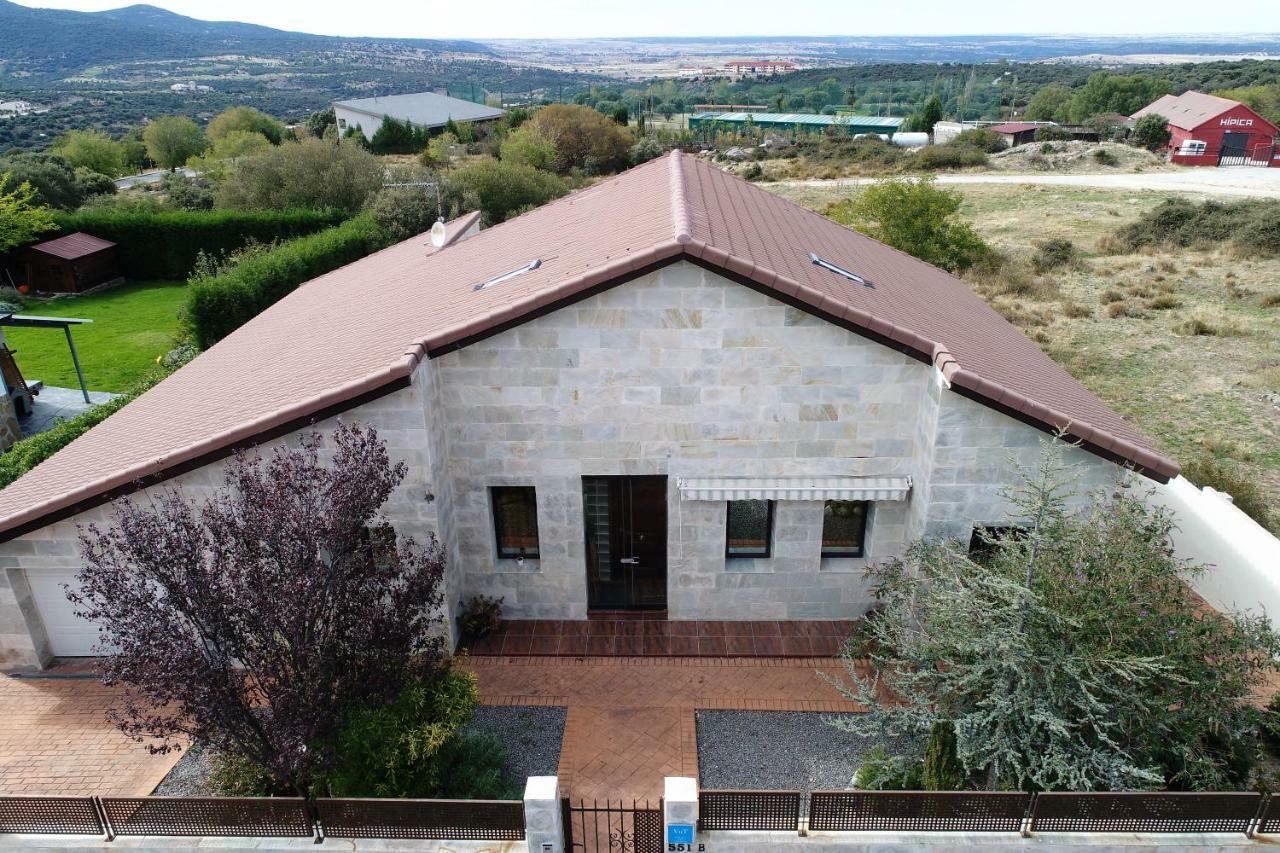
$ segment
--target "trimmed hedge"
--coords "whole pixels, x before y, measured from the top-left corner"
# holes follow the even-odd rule
[[[266,252],[250,256],[229,270],[215,277],[191,282],[189,289],[188,318],[196,344],[205,350],[306,281],[361,258],[385,245],[385,237],[370,215],[362,214],[342,224],[309,236],[297,238]]]
[[[338,224],[346,217],[343,213],[322,210],[250,211],[225,210],[211,211],[163,211],[147,212],[101,209],[54,215],[62,234],[82,231],[116,243],[125,276],[145,280],[183,280],[188,277],[201,250],[211,254],[221,254],[239,249],[251,240],[264,243],[307,235]]]

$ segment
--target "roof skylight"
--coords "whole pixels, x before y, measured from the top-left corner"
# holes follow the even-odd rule
[[[869,288],[874,288],[873,282],[837,265],[823,259],[811,252],[810,257],[813,264],[824,268],[836,274]]]
[[[502,274],[475,285],[472,292],[478,292],[497,285],[538,268],[541,266],[541,259],[536,259],[517,269]]]

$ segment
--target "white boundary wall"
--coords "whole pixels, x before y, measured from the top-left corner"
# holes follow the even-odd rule
[[[1154,489],[1147,501],[1153,506],[1163,506],[1172,512],[1177,527],[1172,536],[1178,558],[1210,566],[1210,570],[1194,580],[1193,589],[1219,610],[1245,610],[1269,615],[1274,622],[1280,622],[1280,541],[1237,508],[1225,494],[1209,488],[1202,490],[1180,477]]]

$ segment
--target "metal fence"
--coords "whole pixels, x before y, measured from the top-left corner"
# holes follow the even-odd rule
[[[316,802],[320,826],[325,836],[339,838],[461,840],[522,840],[525,836],[523,802],[514,801],[348,799],[321,799]]]
[[[309,837],[519,841],[525,837],[523,802],[519,801],[320,799],[313,807],[301,798],[196,798],[0,797],[0,833],[101,835],[109,839],[119,836]]]
[[[1044,793],[1037,795],[1031,819],[1031,830],[1050,832],[1241,832],[1248,833],[1263,804],[1261,793],[1230,793],[1118,792],[1114,793]]]
[[[817,831],[950,831],[973,832],[1020,832],[1032,797],[1029,793],[1010,792],[825,791],[815,791],[810,795],[809,829]]]
[[[799,791],[721,790],[701,790],[699,796],[699,829],[703,831],[720,830],[793,831],[798,827],[802,795]]]

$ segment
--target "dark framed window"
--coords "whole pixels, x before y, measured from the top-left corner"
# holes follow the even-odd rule
[[[864,557],[866,525],[869,505],[867,501],[831,500],[825,502],[824,508],[821,553],[822,557]]]
[[[508,487],[490,487],[490,493],[498,557],[502,559],[535,558],[539,557],[539,545],[535,489],[530,486],[512,486]]]
[[[375,565],[380,569],[394,568],[398,562],[397,538],[394,528],[388,524],[379,524],[371,527],[367,525],[361,529],[361,543],[367,549]]]
[[[774,502],[767,500],[734,500],[728,502],[728,511],[726,529],[726,557],[769,557],[771,553],[774,506]]]
[[[969,555],[975,562],[984,563],[996,554],[1000,548],[1000,540],[1017,540],[1025,537],[1027,533],[1026,527],[1016,526],[986,526],[978,525],[973,528],[969,544]]]

